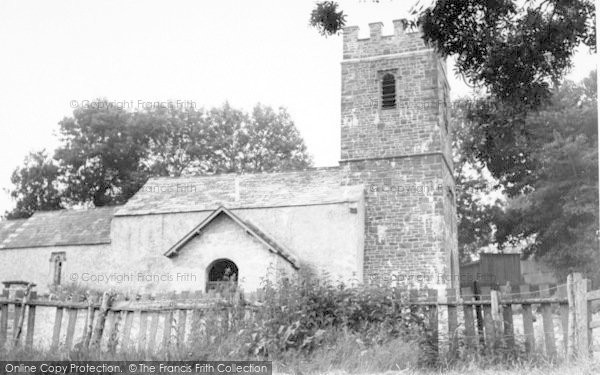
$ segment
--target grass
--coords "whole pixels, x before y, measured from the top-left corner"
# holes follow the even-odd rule
[[[356,336],[346,333],[342,333],[333,341],[324,345],[308,356],[298,355],[291,353],[278,359],[275,363],[276,371],[284,373],[303,373],[316,374],[334,372],[361,373],[381,373],[389,371],[396,371],[419,366],[420,351],[415,349],[416,343],[407,342],[401,339],[392,340],[385,343],[373,346],[364,346]]]
[[[365,346],[356,335],[340,330],[336,335],[332,335],[316,350],[309,355],[290,350],[273,361],[274,374],[326,374],[333,375],[356,374],[441,375],[591,375],[600,374],[600,361],[549,362],[541,357],[533,359],[481,356],[465,357],[457,361],[450,361],[431,367],[424,367],[420,361],[420,352],[417,344],[398,339],[389,341],[383,344]],[[13,361],[42,360],[99,361],[129,361],[152,360],[158,361],[199,360],[259,360],[263,358],[240,357],[227,352],[233,346],[234,336],[229,336],[217,342],[202,341],[193,346],[179,347],[166,352],[146,353],[131,349],[114,353],[104,350],[64,350],[54,351],[35,349],[14,348],[8,351],[0,351],[0,358]]]
[[[392,343],[383,347],[361,350],[352,344],[352,339],[348,338],[347,342],[341,343],[339,347],[317,353],[310,358],[292,357],[282,360],[274,361],[274,374],[317,374],[340,375],[352,374],[369,375],[381,374],[388,375],[542,375],[595,375],[600,374],[600,361],[583,361],[558,364],[540,361],[510,362],[491,366],[485,363],[474,361],[435,368],[426,368],[418,367],[416,363],[417,358],[407,355],[410,351],[403,347],[404,343]],[[8,353],[0,353],[0,357],[4,360],[68,360],[77,361],[112,360],[116,361],[137,360],[141,358],[157,360],[193,360],[183,351],[169,354],[163,353],[149,358],[142,354],[132,351],[114,355],[109,353],[87,352],[74,352],[68,353],[27,350],[12,350]],[[234,358],[218,357],[223,360]]]
[[[567,363],[559,364],[532,362],[512,363],[490,367],[485,367],[475,362],[459,365],[449,368],[435,370],[411,369],[401,372],[402,375],[432,375],[436,374],[453,375],[595,375],[600,374],[600,362],[596,361],[582,361],[578,363]]]

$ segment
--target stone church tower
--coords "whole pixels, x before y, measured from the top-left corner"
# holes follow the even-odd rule
[[[455,195],[452,167],[449,110],[450,103],[445,61],[423,42],[420,33],[405,33],[401,21],[394,21],[394,35],[382,35],[382,23],[370,23],[370,38],[358,39],[359,27],[344,27],[342,72],[341,125],[341,166],[343,170],[343,185],[364,184],[366,189],[366,207],[364,273],[365,282],[396,280],[405,285],[412,280],[418,283],[457,286],[458,264]]]

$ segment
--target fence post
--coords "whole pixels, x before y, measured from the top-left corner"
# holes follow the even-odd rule
[[[527,353],[531,353],[535,351],[535,339],[533,323],[533,318],[532,305],[529,303],[521,303],[522,310],[523,330],[525,338],[525,348]],[[530,289],[537,290],[537,286],[534,288],[526,284],[519,286],[519,292],[523,295],[531,297]]]
[[[138,335],[137,350],[140,352],[145,352],[146,350],[147,337],[148,313],[140,309],[139,313],[139,330]],[[150,301],[150,294],[144,293],[141,297],[140,301]]]
[[[33,284],[29,283],[24,293],[19,293],[22,297],[21,306],[19,311],[18,309],[18,315],[15,316],[15,320],[16,324],[14,332],[14,346],[17,346],[19,343],[25,318],[26,308],[27,308],[27,304]]]
[[[106,319],[111,302],[112,294],[108,292],[104,292],[101,302],[100,309],[98,314],[98,318],[91,343],[93,347],[100,347],[100,342],[101,344],[102,337],[104,330]]]
[[[513,313],[512,304],[505,304],[502,311],[504,328],[504,337],[506,341],[507,348],[510,350],[514,349],[515,342],[514,337],[514,330]],[[510,298],[512,287],[508,281],[507,284],[503,289],[503,293],[506,294],[507,298]]]
[[[36,309],[35,305],[29,305],[27,315],[27,329],[25,342],[26,348],[32,348],[33,344],[34,331],[35,327],[35,321]],[[37,297],[37,291],[31,291],[29,296],[28,301],[34,301]]]
[[[107,334],[107,348],[109,352],[114,353],[116,352],[119,341],[120,329],[121,331],[122,311],[110,311],[108,326],[109,331]],[[122,294],[117,294],[114,298],[114,302],[122,301],[124,298]]]
[[[484,348],[485,345],[483,321],[482,308],[481,304],[476,304],[475,307],[476,318],[477,332],[479,339],[479,344],[480,348]],[[480,291],[479,286],[476,280],[473,283],[473,292],[475,301],[481,301],[480,295]]]
[[[88,304],[84,330],[83,341],[83,347],[88,348],[91,341],[93,332],[93,326],[94,320],[95,310],[93,305],[95,301],[95,295],[89,292],[87,292],[86,298],[87,306]]]
[[[569,324],[568,316],[569,317],[568,305],[563,303],[559,303],[559,311],[560,315],[561,325],[563,336],[563,346],[562,350],[568,361],[568,352],[569,330],[568,326]],[[567,289],[566,284],[557,286],[557,295],[562,298],[567,298]]]
[[[450,353],[449,353],[452,358],[456,358],[458,353],[458,323],[457,306],[457,302],[456,289],[447,289],[447,300],[448,324],[448,328],[450,344]]]
[[[475,330],[475,324],[473,316],[473,305],[469,304],[463,304],[463,314],[465,323],[464,327],[465,329],[465,340],[466,346],[470,349],[477,349],[477,344]],[[461,296],[463,301],[468,302],[473,302],[473,295],[472,291],[470,287],[461,288]]]
[[[170,343],[172,342],[171,334],[174,316],[173,310],[169,309],[164,316],[165,316],[162,343],[162,350],[167,351],[169,350]],[[168,295],[168,299],[172,301],[176,298],[176,293],[173,292]]]
[[[502,317],[500,301],[499,294],[498,290],[491,290],[490,294],[491,302],[491,313],[493,324],[493,329],[495,333],[494,341],[492,345],[495,350],[498,346],[501,338],[503,334],[502,323]]]
[[[177,318],[176,339],[176,345],[180,347],[184,345],[185,339],[186,326],[187,314],[187,310],[181,309],[183,310],[178,310]],[[187,300],[189,293],[189,291],[182,291],[179,296],[179,300]]]
[[[76,308],[68,308],[68,320],[65,341],[65,346],[69,351],[73,345],[73,340],[75,332],[75,326],[77,321],[78,309]],[[71,301],[74,302],[80,302],[82,299],[80,295],[76,293],[72,296]]]
[[[556,356],[556,346],[554,330],[555,328],[554,321],[554,317],[552,312],[552,308],[551,304],[546,302],[547,303],[541,303],[540,306],[542,314],[542,323],[544,335],[544,341],[545,345],[546,353],[549,358],[552,358]],[[547,284],[542,284],[540,288],[541,289],[539,295],[543,298],[547,298],[551,297],[550,291],[551,287]]]
[[[428,332],[427,342],[428,346],[428,361],[432,364],[437,362],[439,358],[439,345],[438,341],[439,337],[438,318],[438,289],[427,289],[427,298],[428,306],[427,316],[429,325],[427,326]]]
[[[439,353],[438,336],[439,336],[438,329],[438,290],[434,289],[428,289],[428,301],[430,304],[428,305],[429,309],[428,313],[429,329],[429,333],[430,347],[432,354],[433,360],[437,361]]]
[[[190,330],[190,334],[188,337],[188,341],[191,343],[199,337],[201,330],[201,320],[203,315],[203,311],[199,309],[194,309],[192,312],[192,318]],[[193,296],[194,300],[198,300],[202,297],[203,293],[202,291],[196,291]]]
[[[3,348],[6,342],[8,329],[8,303],[4,304],[0,304],[0,350]],[[1,296],[4,300],[9,298],[9,290],[5,288],[2,292]]]
[[[64,309],[61,307],[57,307],[56,310],[53,331],[51,349],[53,350],[59,347],[60,343],[60,335]],[[59,300],[64,300],[64,297]]]
[[[586,358],[590,355],[589,324],[587,293],[588,289],[588,279],[583,279],[581,273],[575,273],[573,277],[574,301],[575,319],[576,330],[575,331],[576,345],[575,343],[576,356],[580,358]]]
[[[127,351],[129,347],[130,343],[130,337],[134,314],[132,311],[122,310],[121,315],[124,322],[122,332],[121,351]]]
[[[575,289],[573,280],[574,276],[572,273],[567,276],[567,289],[568,311],[568,317],[567,356],[567,360],[568,360],[575,356],[576,350],[576,322],[575,299]]]

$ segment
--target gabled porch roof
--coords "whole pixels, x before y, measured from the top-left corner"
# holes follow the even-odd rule
[[[221,215],[226,215],[235,223],[245,230],[246,233],[252,236],[260,242],[263,243],[268,250],[280,256],[290,263],[295,269],[299,269],[298,259],[289,251],[275,241],[256,226],[248,221],[243,220],[225,207],[220,206],[199,224],[164,253],[165,256],[170,257],[176,256],[187,243],[197,236],[201,234],[202,230]]]

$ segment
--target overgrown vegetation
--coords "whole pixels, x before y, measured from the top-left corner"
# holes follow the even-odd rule
[[[275,371],[282,373],[321,373],[333,370],[357,373],[370,373],[392,371],[427,373],[432,370],[453,373],[502,373],[500,369],[510,371],[524,368],[546,369],[557,365],[555,361],[549,361],[541,354],[526,355],[521,338],[517,337],[517,345],[509,345],[500,338],[496,347],[485,349],[471,349],[460,333],[455,356],[448,354],[449,337],[444,334],[447,325],[440,314],[439,328],[440,334],[439,356],[433,349],[427,307],[409,306],[406,291],[386,286],[355,286],[338,283],[304,272],[299,277],[276,283],[266,282],[253,302],[216,305],[210,309],[203,311],[202,319],[189,325],[185,344],[177,342],[177,338],[172,335],[171,346],[166,350],[160,347],[154,352],[138,351],[134,340],[129,348],[113,347],[105,338],[99,347],[85,348],[76,342],[74,350],[26,350],[21,347],[0,353],[0,357],[10,360],[25,360],[36,359],[86,361],[99,360],[123,361],[132,360],[273,360]],[[56,292],[74,294],[81,294],[81,288],[74,285]],[[590,364],[580,368],[585,370],[596,365]]]
[[[381,371],[402,369],[424,363],[428,336],[426,311],[422,308],[410,307],[406,302],[407,297],[391,287],[350,286],[305,274],[276,284],[266,282],[254,302],[218,305],[204,312],[199,324],[190,324],[186,344],[177,343],[175,336],[168,351],[161,348],[155,352],[139,352],[131,348],[112,347],[104,337],[99,350],[84,349],[76,344],[79,349],[50,352],[43,351],[33,352],[36,359],[99,360],[160,360],[245,360],[270,360],[286,371],[306,370],[315,371],[334,368],[358,371]],[[14,349],[6,353],[0,353],[1,357],[10,359],[33,358],[22,349]]]
[[[366,349],[376,346],[388,344],[392,340],[403,339],[408,342],[417,342],[425,336],[426,317],[423,310],[409,308],[399,293],[391,287],[350,287],[340,283],[333,283],[325,279],[303,275],[303,277],[287,280],[277,286],[267,283],[262,292],[261,301],[254,314],[254,318],[243,326],[240,335],[246,343],[244,349],[248,355],[257,355],[269,358],[292,352],[302,355],[309,355],[319,348],[334,344],[335,339],[353,337],[357,346]]]

